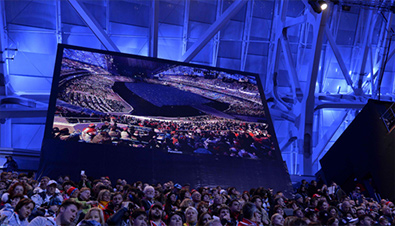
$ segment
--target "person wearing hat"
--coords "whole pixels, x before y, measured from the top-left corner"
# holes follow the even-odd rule
[[[33,195],[31,198],[34,202],[36,205],[36,207],[40,207],[45,204],[49,204],[50,200],[54,198],[58,198],[62,203],[63,199],[63,198],[61,194],[57,193],[56,194],[57,182],[53,180],[50,180],[47,184],[46,191]]]
[[[75,187],[77,186],[73,183],[75,182],[70,181],[67,181],[63,182],[63,183],[61,187],[62,187],[62,192],[63,196],[62,194],[64,200],[71,198],[69,197],[67,192],[69,188],[74,187]]]
[[[38,208],[35,208],[30,217],[29,216],[29,220],[31,220],[38,216],[49,217],[55,218],[57,213],[59,209],[59,206],[63,203],[56,197],[55,197],[51,199],[50,200],[48,204],[49,205],[44,205]]]
[[[177,182],[174,186],[174,188],[178,189],[179,190],[183,189],[181,188],[183,187],[179,184]]]
[[[149,220],[150,226],[166,226],[166,225],[162,220],[163,207],[162,206],[159,202],[155,202],[151,207],[149,211]]]
[[[70,187],[67,191],[68,198],[77,198],[79,193],[79,189],[75,187]]]
[[[85,141],[86,142],[91,142],[92,138],[96,135],[96,130],[95,126],[96,127],[94,123],[90,123],[88,127],[83,130],[81,134],[81,139]]]
[[[301,194],[297,193],[294,198],[295,202],[295,204],[299,207],[297,208],[305,209],[307,207],[304,202],[303,196]]]

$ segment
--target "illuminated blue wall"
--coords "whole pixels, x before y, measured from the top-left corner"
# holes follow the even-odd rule
[[[293,107],[288,112],[281,109],[276,101],[270,103],[276,131],[280,146],[284,144],[282,152],[291,174],[304,174],[303,161],[303,152],[298,145],[298,141],[287,143],[292,137],[303,138],[298,132],[297,117],[303,110],[291,90],[295,83],[290,77],[290,71],[294,67],[303,92],[308,89],[309,68],[313,58],[312,46],[313,42],[313,31],[318,27],[308,23],[316,14],[301,1],[266,1],[254,0],[247,3],[217,32],[190,62],[238,70],[243,70],[261,74],[268,100],[273,101],[274,87],[282,100]],[[353,119],[358,110],[347,106],[348,100],[364,104],[372,93],[371,82],[372,76],[380,67],[380,61],[385,50],[387,33],[385,27],[392,17],[388,10],[384,10],[382,15],[373,10],[352,5],[351,11],[343,11],[340,6],[331,5],[327,22],[345,66],[354,85],[358,84],[365,47],[369,49],[366,61],[366,72],[362,77],[362,93],[356,94],[346,81],[337,58],[327,39],[324,35],[317,79],[314,89],[317,101],[320,95],[328,98],[323,100],[332,103],[345,103],[343,108],[326,108],[314,111],[313,142],[313,173],[319,169],[318,159],[323,156],[336,139]],[[7,91],[6,95],[19,95],[43,103],[47,103],[51,86],[57,43],[61,43],[101,49],[106,49],[86,22],[86,18],[67,1],[15,1],[7,0],[0,3],[3,19],[1,44],[3,49],[4,69]],[[148,56],[150,48],[151,29],[154,16],[158,17],[158,57],[173,60],[181,60],[183,56],[204,34],[232,5],[233,1],[225,0],[210,1],[202,0],[159,0],[159,11],[153,12],[152,1],[129,0],[125,1],[103,1],[77,1],[82,5],[96,24],[122,52]],[[28,112],[24,118],[9,118],[1,126],[0,147],[40,150],[43,133],[45,116],[30,118]],[[290,52],[294,65],[286,64],[284,50],[279,50],[279,57],[273,57],[276,35],[280,26],[277,12],[285,9],[286,19],[291,22],[299,20],[305,15],[307,20],[287,29],[287,35]],[[383,99],[394,101],[394,58],[390,58],[385,67],[381,91]],[[270,68],[276,64],[279,69],[275,83]],[[284,117],[284,113],[290,113],[291,119]],[[377,84],[377,76],[373,79]]]

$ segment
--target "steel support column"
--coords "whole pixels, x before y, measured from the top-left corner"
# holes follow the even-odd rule
[[[323,38],[325,31],[327,18],[329,14],[329,8],[320,14],[312,14],[314,19],[308,20],[312,22],[313,28],[313,36],[312,51],[313,55],[312,60],[309,66],[306,90],[301,105],[301,113],[300,117],[301,119],[298,126],[298,146],[299,150],[303,150],[303,167],[305,175],[312,175],[312,158],[313,144],[312,140],[314,115],[315,99],[315,89],[319,66],[321,58],[321,54]]]
[[[221,17],[214,22],[202,36],[202,37],[193,44],[182,57],[180,61],[187,62],[188,62],[192,60],[200,51],[213,37],[221,28],[223,28],[230,19],[241,10],[241,8],[249,1],[243,0],[236,0],[221,16]]]
[[[367,24],[369,25],[365,28],[363,43],[362,46],[363,53],[363,57],[361,62],[361,66],[359,72],[358,82],[356,92],[357,95],[362,95],[363,93],[362,87],[363,79],[366,74],[365,72],[367,59],[368,57],[369,50],[369,46],[368,43],[370,43],[371,39],[372,29],[375,22],[374,20],[372,24],[373,14],[371,10],[369,12]]]
[[[376,85],[375,83],[375,88],[373,94],[374,97],[377,97],[377,95],[381,96],[381,89],[380,91],[381,84],[384,74],[385,70],[385,66],[388,61],[389,57],[388,56],[388,47],[391,41],[391,35],[389,34],[391,29],[393,17],[393,13],[390,12],[389,15],[387,22],[386,29],[387,33],[385,35],[383,52],[384,53],[382,59],[381,57],[380,67],[378,71],[378,77]]]
[[[55,3],[56,11],[55,16],[56,14],[56,31],[57,43],[62,43],[62,28],[61,11],[61,2],[60,0],[56,0]]]
[[[149,55],[151,57],[157,58],[158,52],[158,30],[159,10],[159,1],[154,0],[152,1],[151,16],[151,21],[150,36]]]
[[[251,28],[253,16],[253,12],[254,0],[250,0],[247,5],[247,7],[245,19],[243,34],[242,42],[241,61],[240,70],[243,71],[245,70],[248,54],[249,43],[250,41]]]
[[[76,0],[68,0],[71,5],[76,11],[98,39],[103,45],[107,50],[119,52],[119,49],[106,33],[104,32],[103,28],[101,28],[99,23],[97,21],[90,13],[83,4],[84,3],[80,3]]]
[[[8,70],[5,49],[7,47],[6,28],[6,22],[5,18],[4,1],[0,1],[0,46],[1,56],[0,60],[4,62],[0,64],[0,80],[3,80],[4,84],[0,84],[0,96],[6,96],[14,93],[10,93],[9,87],[11,86],[8,80],[8,74],[9,76]],[[0,147],[11,147],[12,141],[11,137],[12,133],[11,126],[11,119],[1,118],[0,116]],[[1,109],[0,113],[5,110]],[[12,92],[12,87],[11,90]]]
[[[190,2],[189,0],[185,0],[184,4],[184,12],[183,29],[183,40],[182,55],[184,55],[187,50],[188,42],[188,34],[189,18]]]
[[[221,32],[219,31],[214,35],[213,42],[212,60],[211,66],[215,67],[217,66],[219,49],[220,44],[220,40]],[[221,17],[223,10],[223,0],[217,0],[216,21],[217,20]]]
[[[105,3],[106,13],[105,28],[107,32],[107,34],[111,34],[110,23],[110,0],[106,0]]]
[[[267,98],[271,96],[274,98],[275,106],[276,107],[286,112],[291,110],[291,106],[289,106],[284,102],[281,99],[278,93],[277,78],[278,74],[280,57],[281,53],[281,38],[286,18],[286,11],[288,4],[288,0],[282,1],[275,1],[275,7],[273,19],[272,32],[269,49],[268,58],[269,61],[267,69],[267,75],[265,84],[266,84],[265,90],[267,95]]]
[[[7,58],[8,53],[6,50],[7,46],[8,48],[7,28],[4,1],[0,1],[0,14],[1,12],[0,19],[0,54],[1,58],[0,59],[3,63],[0,64],[0,76],[3,77],[4,84],[4,88],[0,86],[0,96],[5,95],[5,96],[9,95],[13,95],[15,92],[11,84],[10,84],[8,76],[9,76],[9,66]]]

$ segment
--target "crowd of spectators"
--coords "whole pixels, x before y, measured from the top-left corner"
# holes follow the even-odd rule
[[[64,57],[58,95],[58,99],[72,106],[88,109],[80,113],[66,106],[57,106],[56,115],[68,118],[75,123],[71,117],[88,117],[97,116],[104,124],[99,126],[95,124],[80,131],[70,131],[66,128],[62,129],[54,128],[53,134],[55,138],[92,143],[104,143],[142,148],[160,149],[168,152],[210,154],[249,158],[274,157],[275,147],[272,138],[268,132],[266,123],[250,123],[232,120],[216,118],[212,116],[194,117],[176,120],[143,119],[125,115],[118,117],[119,126],[113,124],[109,125],[110,120],[107,120],[111,113],[120,112],[129,113],[133,108],[115,93],[112,88],[115,81],[132,82],[132,78],[116,75],[112,75],[103,68],[99,66],[70,59]],[[175,76],[165,75],[158,80],[145,78],[145,82],[156,83],[175,86],[179,89],[201,95],[210,99],[231,104],[225,113],[264,117],[264,112],[257,87],[245,81],[237,82],[219,79],[206,79],[202,77],[179,75]]]
[[[131,146],[137,148],[159,149],[168,152],[173,152],[187,154],[204,154],[219,155],[257,159],[260,158],[274,158],[275,146],[271,136],[268,132],[268,124],[264,123],[250,123],[211,116],[185,117],[187,118],[172,120],[150,119],[140,117],[123,115],[116,118],[107,116],[100,118],[105,123],[92,123],[81,131],[67,131],[54,128],[53,138],[65,140],[71,140],[81,142],[105,144],[112,144],[120,146]]]
[[[92,75],[90,74],[81,76],[71,79],[59,86],[58,99],[63,101],[69,104],[93,110],[100,112],[107,113],[122,112],[127,113],[131,112],[133,108],[116,93],[113,91],[112,87],[116,80],[114,77],[103,75]]]
[[[104,113],[92,111],[81,110],[80,108],[76,109],[71,108],[66,106],[61,106],[57,105],[56,108],[55,112],[55,116],[62,117],[66,117],[66,119],[72,117],[80,118],[83,117],[99,117],[105,115]]]
[[[134,82],[132,78],[111,73],[103,67],[93,64],[79,61],[74,59],[75,58],[63,58],[62,65],[62,70],[60,74],[59,99],[74,105],[99,111],[106,112],[125,112],[132,109],[127,103],[112,90],[115,81],[128,82]],[[210,99],[229,104],[229,108],[225,112],[230,114],[256,116],[264,117],[265,115],[261,99],[258,88],[255,84],[250,83],[246,80],[241,82],[237,80],[232,80],[223,75],[216,78],[207,79],[201,76],[194,76],[194,74],[189,74],[185,75],[181,73],[174,75],[167,75],[162,76],[158,79],[144,78],[143,81],[146,82],[176,87],[178,89],[200,95]],[[89,57],[81,59],[89,62]]]
[[[0,177],[0,192],[1,200],[0,221],[1,225],[100,225],[167,226],[207,226],[214,225],[218,226],[313,225],[394,225],[395,208],[393,202],[385,199],[377,200],[367,197],[363,187],[356,187],[349,195],[333,182],[330,186],[324,184],[319,186],[313,179],[310,184],[303,180],[301,185],[291,197],[287,197],[280,191],[275,192],[270,188],[252,188],[248,191],[238,191],[235,186],[226,188],[219,186],[193,188],[188,184],[181,185],[170,181],[151,185],[147,183],[138,182],[128,182],[123,179],[119,179],[113,184],[107,176],[95,179],[88,177],[82,172],[80,180],[75,182],[70,180],[69,176],[61,176],[56,179],[44,176],[38,181],[34,180],[34,175],[12,172],[1,172]]]
[[[58,90],[58,99],[64,101],[69,104],[105,113],[110,112],[130,112],[133,108],[113,91],[112,87],[115,82],[130,82],[133,80],[127,77],[111,73],[105,69],[105,58],[103,54],[99,54],[100,58],[97,54],[88,52],[73,50],[67,50],[62,61],[62,68],[60,74],[60,78]],[[83,59],[84,62],[74,59]]]
[[[144,79],[147,82],[170,86],[206,97],[206,98],[229,104],[229,108],[225,112],[230,114],[254,116],[264,117],[265,115],[259,91],[256,85],[246,82],[237,82],[239,81],[225,82],[221,78],[209,79],[202,77],[198,77],[191,75],[183,75],[178,74],[176,75],[168,75],[162,76],[158,79]]]
[[[64,49],[62,65],[67,65],[67,63],[72,62],[85,63],[90,67],[94,66],[100,69],[107,70],[108,66],[108,62],[112,62],[113,60],[112,56],[99,53],[78,50],[68,49]],[[72,63],[67,66],[72,67],[73,67],[73,63]]]

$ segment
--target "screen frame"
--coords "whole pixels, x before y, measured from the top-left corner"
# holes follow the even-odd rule
[[[275,159],[282,160],[281,152],[279,146],[276,134],[275,133],[274,126],[267,103],[264,92],[262,83],[259,74],[250,72],[239,71],[235,70],[190,63],[175,61],[166,59],[156,58],[126,53],[116,52],[85,47],[66,44],[58,44],[57,53],[56,57],[51,90],[48,110],[47,113],[46,123],[43,142],[42,147],[46,140],[53,140],[52,135],[52,131],[54,120],[55,113],[56,109],[56,103],[58,92],[58,85],[59,83],[63,57],[65,49],[70,49],[83,51],[87,51],[95,53],[106,54],[113,55],[119,57],[133,58],[138,59],[152,61],[160,63],[178,65],[204,69],[221,71],[229,73],[238,74],[242,75],[255,77],[262,104],[264,109],[265,115],[265,119],[269,126],[268,131],[272,136],[271,138],[274,143],[275,150],[274,155]],[[215,156],[221,158],[230,158],[227,156]],[[86,144],[89,145],[95,145],[93,144]]]

